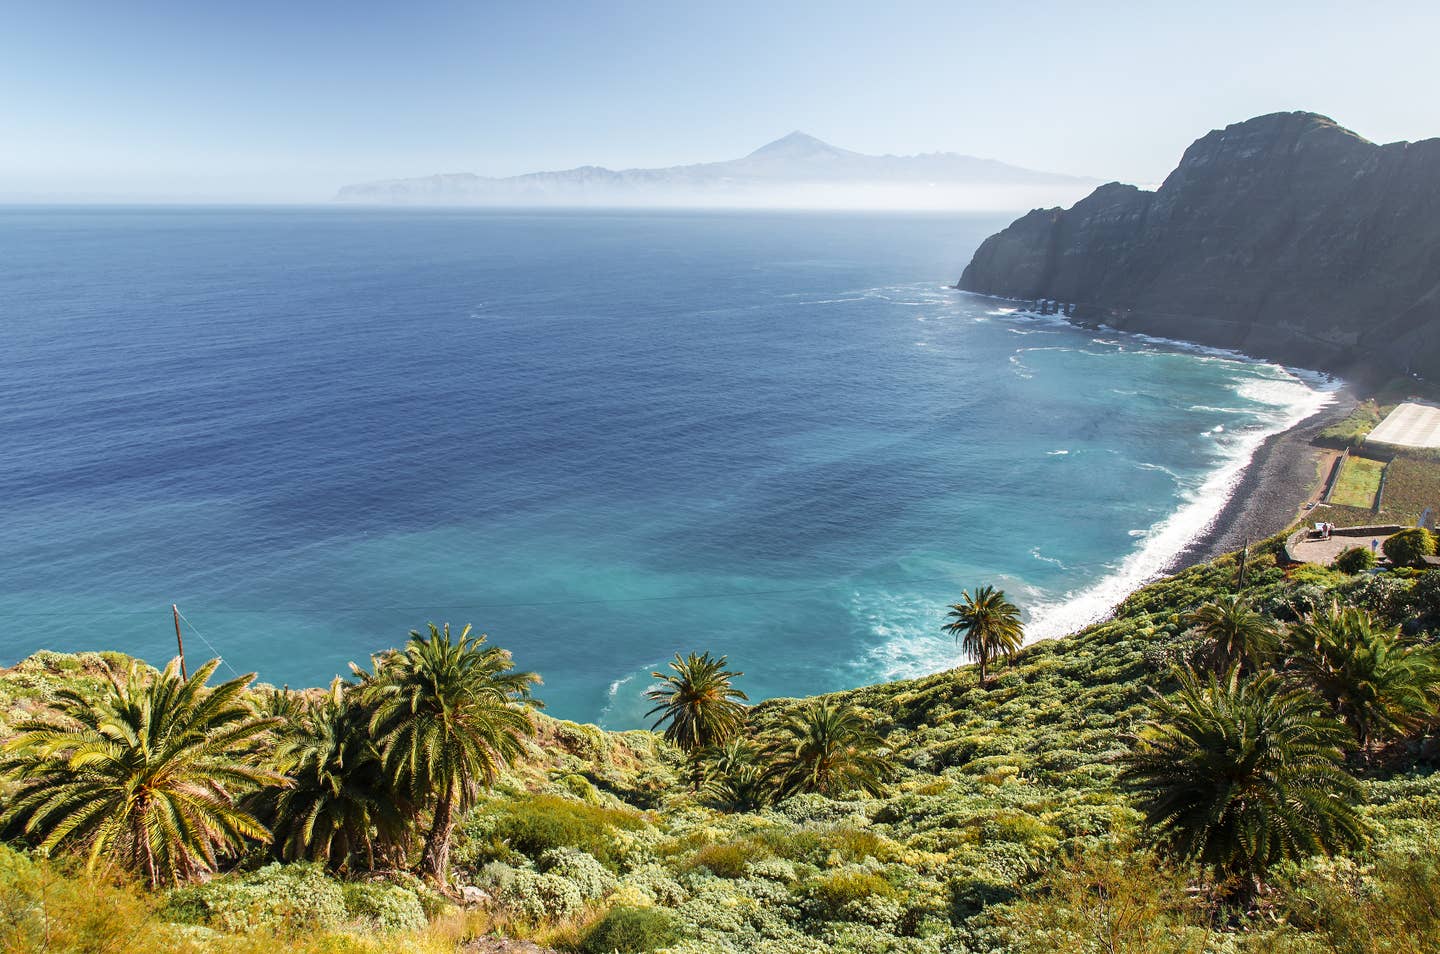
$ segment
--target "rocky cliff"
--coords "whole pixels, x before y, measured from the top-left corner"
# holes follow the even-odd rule
[[[1073,304],[1076,320],[1230,348],[1295,364],[1354,374],[1423,373],[1440,358],[1440,139],[1377,145],[1313,112],[1269,114],[1210,133],[1189,146],[1179,165],[1154,193],[1112,182],[1071,207],[1035,210],[982,243],[957,285],[965,290],[1017,299],[1050,299]]]

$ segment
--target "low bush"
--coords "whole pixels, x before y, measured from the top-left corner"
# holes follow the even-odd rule
[[[828,858],[832,853],[845,862],[855,862],[872,858],[882,861],[898,861],[903,853],[901,846],[872,830],[845,825],[839,825],[822,834],[821,845]]]
[[[1361,546],[1356,546],[1343,551],[1333,560],[1332,567],[1339,572],[1352,575],[1368,570],[1374,567],[1377,561],[1373,552],[1369,547]]]
[[[849,867],[823,874],[805,885],[805,893],[815,905],[817,916],[829,920],[852,920],[857,911],[856,904],[873,904],[880,900],[895,901],[898,894],[895,888],[881,876],[865,869]]]
[[[1433,556],[1436,551],[1435,537],[1430,531],[1423,528],[1412,528],[1398,532],[1387,539],[1382,545],[1385,555],[1394,565],[1402,567],[1412,567],[1422,565],[1424,556]]]
[[[1102,849],[1061,859],[1024,897],[1008,905],[997,918],[1007,942],[1006,949],[1022,954],[1049,954],[1060,951],[1082,954],[1145,954],[1162,951],[1172,954],[1199,954],[1214,950],[1208,943],[1212,935],[1205,929],[1206,909],[1187,872],[1165,866],[1151,854]]]
[[[1369,433],[1381,420],[1380,408],[1372,399],[1361,402],[1343,419],[1324,428],[1316,438],[1316,442],[1326,446],[1343,449],[1359,447]]]
[[[758,840],[748,838],[719,844],[705,846],[693,854],[686,863],[691,869],[703,867],[721,878],[736,879],[744,877],[750,865],[772,856],[771,850]]]
[[[162,896],[146,892],[124,880],[101,873],[83,872],[64,862],[37,859],[0,845],[0,950],[8,954],[82,954],[277,954],[390,954],[396,950],[414,954],[454,954],[458,942],[470,933],[465,926],[420,925],[418,930],[379,936],[364,931],[376,922],[345,924],[341,929],[317,930],[278,928],[274,917],[242,934],[227,934],[208,926],[173,922],[177,907]],[[311,875],[292,880],[270,874],[264,879],[278,896],[317,886]],[[234,900],[236,879],[227,878],[218,892]],[[341,910],[326,902],[330,916],[341,917]],[[288,882],[283,889],[276,888],[276,880]],[[193,904],[189,909],[193,914],[201,905]],[[332,902],[334,895],[322,888]]]
[[[638,954],[674,944],[681,936],[678,920],[670,911],[657,908],[617,907],[612,909],[593,926],[584,939],[581,949],[587,954]]]
[[[539,868],[542,872],[563,878],[575,885],[586,901],[600,898],[616,886],[616,877],[592,856],[574,848],[556,848],[544,853],[539,860]]]
[[[0,845],[0,952],[79,951],[112,952],[137,952],[167,949],[167,931],[151,918],[152,899],[132,886],[100,877],[71,878],[67,870]]]
[[[176,921],[202,925],[222,932],[240,934],[258,931],[285,936],[338,928],[350,918],[341,884],[328,877],[317,865],[274,863],[250,873],[225,877],[172,892],[166,911]]]
[[[579,887],[564,877],[554,874],[542,874],[530,869],[493,864],[486,867],[483,873],[486,884],[496,903],[510,918],[533,925],[547,921],[556,921],[574,917],[583,909],[585,900]]]
[[[644,902],[641,906],[652,904],[667,906],[674,906],[682,903],[690,897],[687,889],[668,873],[664,867],[658,864],[647,864],[628,873],[620,882],[619,891]]]
[[[1343,954],[1377,954],[1381,952],[1416,954],[1440,950],[1440,864],[1430,852],[1384,852],[1370,870],[1362,869],[1345,859],[1316,861],[1293,873],[1284,893],[1288,925],[1322,941],[1321,950]]]
[[[382,932],[411,931],[424,928],[427,923],[426,911],[416,893],[398,885],[381,882],[348,883],[342,886],[342,895],[347,912],[352,919],[363,922],[366,926]]]
[[[574,848],[589,854],[608,869],[615,870],[619,863],[618,831],[643,829],[645,822],[638,812],[601,807],[576,799],[553,795],[537,795],[493,801],[481,808],[459,831],[454,860],[463,865],[476,868],[488,861],[505,860],[512,851],[537,862],[548,850]]]

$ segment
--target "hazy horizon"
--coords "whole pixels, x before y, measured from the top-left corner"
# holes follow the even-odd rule
[[[538,11],[521,5],[425,2],[406,9],[258,2],[239,11],[164,1],[122,7],[88,1],[11,6],[0,42],[0,87],[11,93],[0,117],[0,202],[326,202],[345,184],[462,172],[497,177],[594,165],[617,171],[734,159],[797,128],[865,155],[957,153],[1047,172],[1152,185],[1162,180],[1190,142],[1210,129],[1276,110],[1314,109],[1378,143],[1435,136],[1428,45],[1440,18],[1429,4],[1398,3],[1363,21],[1339,3],[1214,4],[1204,9],[1149,12],[1142,23],[1123,4],[1043,5],[1019,11],[999,4],[901,3],[881,12],[859,3],[806,7],[741,3],[709,8],[637,4]]]

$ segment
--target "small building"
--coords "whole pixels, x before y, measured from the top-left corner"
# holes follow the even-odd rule
[[[1366,443],[1408,448],[1440,448],[1440,407],[1412,402],[1406,402],[1397,406],[1365,438]]]

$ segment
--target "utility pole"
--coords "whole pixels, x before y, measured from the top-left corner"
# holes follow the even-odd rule
[[[181,629],[180,616],[178,609],[178,604],[172,604],[172,610],[181,670],[182,676],[182,680],[188,681]]]

